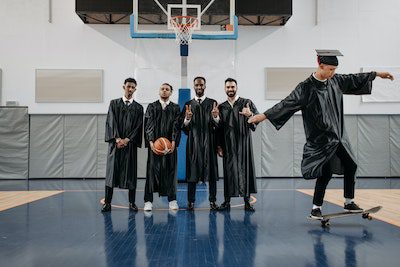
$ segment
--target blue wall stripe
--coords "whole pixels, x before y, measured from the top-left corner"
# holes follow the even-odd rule
[[[186,177],[186,149],[187,135],[182,132],[179,148],[178,146],[178,162],[177,177],[178,181],[184,181]],[[181,111],[184,107],[184,104],[191,99],[191,92],[189,88],[180,88],[179,91],[178,104],[180,105]]]

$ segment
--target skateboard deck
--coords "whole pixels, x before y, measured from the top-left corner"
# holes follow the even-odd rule
[[[335,213],[327,214],[323,215],[322,218],[316,219],[310,217],[312,216],[308,216],[308,218],[313,220],[317,220],[321,221],[321,226],[324,227],[328,226],[330,225],[329,220],[335,218],[344,217],[354,215],[361,214],[362,218],[365,219],[372,220],[372,216],[371,218],[370,214],[376,213],[383,208],[381,207],[383,206],[377,206],[366,210],[354,212],[347,211]]]

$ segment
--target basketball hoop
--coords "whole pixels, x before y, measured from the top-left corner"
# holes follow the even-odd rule
[[[175,34],[177,43],[182,45],[186,45],[192,42],[192,35],[194,28],[196,28],[198,24],[198,20],[196,17],[188,16],[173,16],[175,17],[171,17],[170,22],[172,27],[173,27]]]

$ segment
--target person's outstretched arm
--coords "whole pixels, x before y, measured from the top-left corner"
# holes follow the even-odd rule
[[[293,114],[300,110],[305,106],[306,92],[303,83],[300,83],[287,97],[262,114],[255,115],[248,120],[249,123],[258,123],[266,119],[270,120],[270,121],[278,130],[291,118]]]
[[[345,94],[354,95],[358,95],[371,94],[372,90],[372,84],[373,80],[377,77],[393,80],[393,76],[388,72],[376,72],[371,72],[351,74],[336,74],[332,80],[341,91]]]

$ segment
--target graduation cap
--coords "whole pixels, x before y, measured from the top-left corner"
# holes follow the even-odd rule
[[[320,64],[322,63],[327,65],[338,66],[338,61],[337,56],[343,56],[343,54],[338,50],[328,50],[318,49],[316,50],[318,58],[318,63]]]

